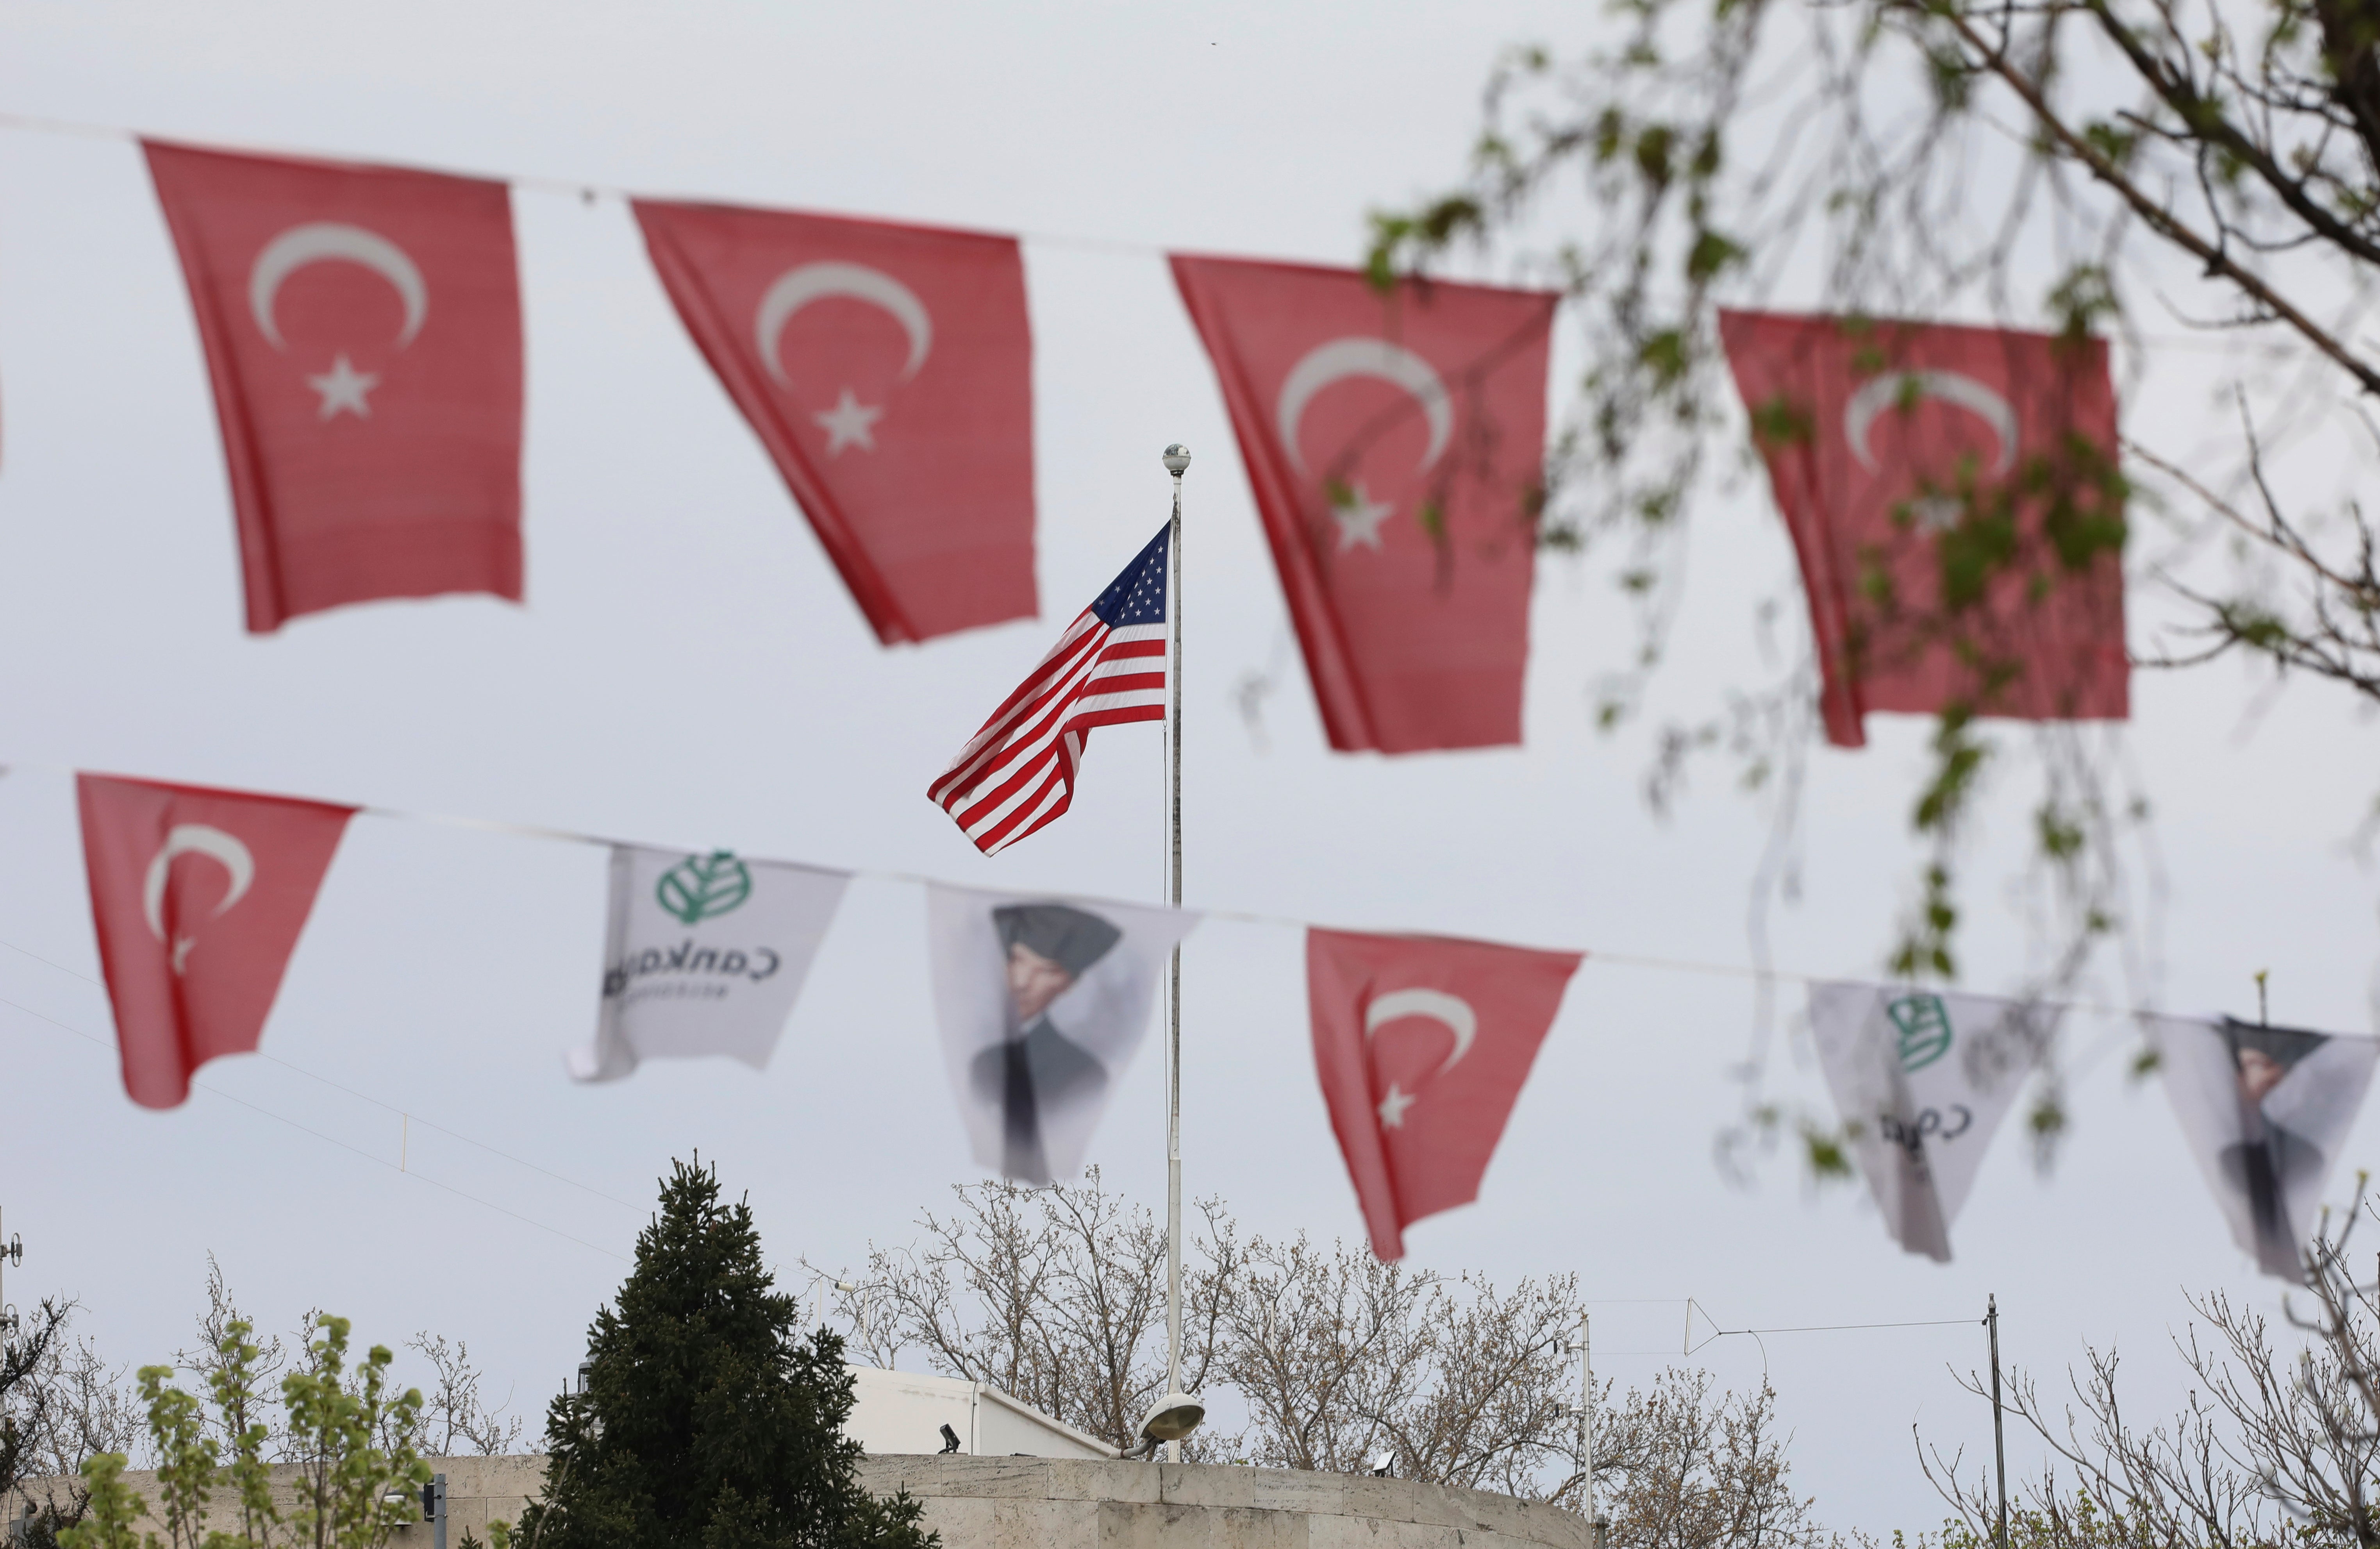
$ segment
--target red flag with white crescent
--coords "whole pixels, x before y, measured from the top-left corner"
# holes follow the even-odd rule
[[[466,592],[521,597],[520,472],[523,385],[521,312],[507,189],[504,184],[408,170],[231,154],[146,141],[148,164],[190,289],[223,433],[242,554],[249,630],[270,633],[292,617],[358,601]]]
[[[880,642],[914,641],[1036,614],[1030,332],[1019,245],[1014,238],[776,211],[641,201],[634,206],[656,269],[689,334],[761,441]]]
[[[1315,1052],[1320,1083],[1378,1258],[1393,1261],[1403,1256],[1402,1229],[1416,1220],[1473,1201],[1519,1094],[1582,955],[1439,937],[1363,934],[1310,928],[1305,952]]]
[[[1722,311],[1720,336],[1798,555],[1823,677],[1822,718],[1830,743],[1861,747],[1867,711],[1937,714],[1960,705],[1978,714],[2025,719],[2125,719],[2129,710],[2120,551],[2124,534],[2115,397],[2105,341],[1993,328]]]
[[[324,873],[354,809],[315,802],[85,774],[78,776],[79,807],[99,950],[117,1027],[126,1091],[143,1107],[170,1108],[185,1101],[194,1070],[212,1057],[253,1051]]]
[[[1174,255],[1172,269],[1220,384],[1332,748],[1393,753],[1519,742],[1538,511],[1543,500],[1547,377],[1555,295],[1443,283],[1404,283],[1384,293],[1356,271]]]

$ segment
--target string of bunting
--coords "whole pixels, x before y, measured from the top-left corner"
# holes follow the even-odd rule
[[[221,422],[252,633],[358,601],[461,592],[521,600],[522,310],[508,192],[516,186],[593,193],[602,186],[207,149],[136,136],[184,273]],[[1440,282],[1378,285],[1357,270],[1171,252],[1165,255],[1232,420],[1331,748],[1391,753],[1517,744],[1545,458],[1553,292]],[[1997,715],[2119,720],[2129,714],[2115,398],[2104,340],[2076,349],[2043,333],[1925,322],[1721,312],[1718,331],[1805,574],[1829,741],[1859,747],[1868,710],[1925,713],[1980,697]],[[663,293],[772,461],[880,643],[917,642],[1036,614],[1032,341],[1019,236],[602,191],[626,200]],[[1936,539],[2010,490],[2034,490],[2047,480],[2106,541],[2089,555],[2027,534],[1950,636],[1938,629]],[[42,130],[129,136],[131,131],[12,116],[0,122]],[[1889,587],[1845,583],[1880,562]]]
[[[522,300],[508,182],[401,167],[234,152],[141,138],[140,144],[188,289],[222,431],[251,633],[353,603],[460,592],[521,600]],[[2119,721],[2129,714],[2117,407],[2107,343],[1941,323],[1721,311],[1718,332],[1804,574],[1828,741],[1860,747],[1869,711]],[[1168,253],[1174,286],[1212,361],[1331,749],[1389,754],[1518,744],[1545,457],[1553,292],[1434,282],[1378,286],[1356,270]],[[1035,615],[1032,334],[1017,236],[625,195],[658,279],[690,338],[761,443],[880,643],[912,643]],[[252,1050],[354,807],[81,774],[77,788],[94,920],[128,1093],[143,1106],[177,1105],[208,1058]],[[1583,953],[1304,927],[1317,1074],[1377,1253],[1398,1258],[1407,1225],[1473,1199]],[[1145,1035],[1155,989],[1200,913],[1105,899],[997,894],[920,878],[945,1071],[978,1163],[1039,1183],[1078,1172],[1111,1087]],[[516,828],[609,848],[610,891],[599,1026],[568,1065],[578,1080],[622,1079],[644,1058],[713,1054],[766,1064],[853,872]],[[1849,1145],[1900,1246],[1939,1259],[1986,1147],[2067,1008],[1901,986],[1811,982],[1809,1020]],[[2380,1055],[2372,1039],[2140,1014],[2177,1115],[2240,1243],[2269,1272],[2294,1279],[2324,1182]],[[1178,709],[1179,449],[1175,519],[1077,619],[929,792],[983,851],[999,850],[1063,813],[1090,732]],[[1977,595],[1943,607],[1940,537],[2006,506],[2019,535]],[[2055,491],[2088,553],[2043,534],[2043,491]]]
[[[1348,933],[1257,910],[1188,910],[1089,896],[993,893],[899,870],[850,872],[732,854],[669,849],[563,829],[84,774],[76,777],[94,917],[128,1092],[146,1106],[177,1105],[206,1059],[257,1050],[265,1017],[346,824],[356,813],[607,848],[611,889],[597,1036],[568,1057],[578,1080],[620,1079],[646,1058],[727,1055],[759,1068],[768,1063],[847,883],[858,875],[925,888],[933,995],[952,1090],[978,1161],[1018,1181],[1043,1183],[1079,1173],[1113,1081],[1138,1048],[1165,956],[1205,918],[1304,931],[1317,1070],[1377,1253],[1401,1257],[1405,1226],[1472,1199],[1583,954],[1433,935]],[[1777,974],[1809,985],[1809,1023],[1852,1152],[1894,1237],[1907,1250],[1949,1260],[1949,1229],[2023,1079],[2053,1040],[2068,1005]],[[2380,1048],[2374,1039],[2133,1011],[2159,1061],[2178,1120],[2240,1244],[2268,1273],[2296,1280],[2331,1165],[2361,1105]],[[1603,962],[1695,972],[1750,973],[1721,965],[1598,953]]]

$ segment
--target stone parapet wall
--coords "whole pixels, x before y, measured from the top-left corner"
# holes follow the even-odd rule
[[[1250,1467],[897,1455],[865,1458],[860,1474],[869,1491],[885,1496],[904,1488],[926,1503],[925,1523],[940,1531],[946,1549],[1516,1549],[1524,1545],[1595,1549],[1585,1519],[1561,1508],[1488,1493],[1401,1480]]]
[[[522,1506],[542,1488],[545,1459],[541,1455],[428,1458],[432,1472],[447,1475],[449,1549],[455,1549],[467,1529],[485,1545],[491,1519],[518,1520]],[[6,1509],[12,1519],[22,1514],[28,1500],[38,1506],[54,1501],[63,1508],[70,1499],[65,1480],[32,1480],[12,1492]],[[159,1496],[154,1471],[127,1470],[121,1480],[152,1508],[138,1531],[164,1535],[164,1525],[153,1514]],[[295,1465],[277,1465],[271,1470],[272,1494],[285,1522],[296,1509],[300,1470]],[[225,1486],[212,1493],[207,1525],[227,1531],[237,1531],[238,1507],[237,1494]],[[390,1537],[391,1549],[428,1549],[433,1539],[428,1528],[419,1524],[399,1530]]]
[[[940,1532],[945,1549],[1597,1549],[1586,1521],[1561,1508],[1488,1493],[1402,1480],[1247,1467],[969,1456],[879,1455],[863,1459],[858,1472],[866,1489],[883,1496],[905,1489],[925,1504],[925,1524]],[[540,1456],[431,1459],[432,1470],[448,1476],[449,1549],[455,1549],[467,1529],[485,1543],[491,1519],[517,1519],[523,1506],[542,1487],[545,1459]],[[273,1470],[274,1494],[285,1512],[294,1503],[298,1470],[285,1465]],[[429,1549],[431,1531],[419,1524],[395,1533],[390,1549]],[[124,1482],[153,1503],[155,1475],[128,1471]],[[219,1527],[237,1502],[218,1494],[214,1504]],[[37,1481],[27,1490],[41,1499],[43,1486]]]

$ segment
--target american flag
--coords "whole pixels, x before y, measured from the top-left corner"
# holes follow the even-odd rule
[[[1066,811],[1088,732],[1094,726],[1164,719],[1166,713],[1166,642],[1169,528],[1160,531],[1074,623],[1056,645],[976,734],[928,792],[987,856],[1040,829]]]

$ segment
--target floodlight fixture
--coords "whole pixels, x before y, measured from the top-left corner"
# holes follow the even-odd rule
[[[1392,1477],[1395,1456],[1392,1452],[1384,1452],[1373,1459],[1370,1471],[1373,1477]]]
[[[1140,1425],[1140,1435],[1152,1444],[1178,1441],[1189,1435],[1203,1421],[1206,1411],[1203,1400],[1177,1390],[1168,1392],[1148,1412]]]
[[[941,1449],[941,1453],[944,1455],[957,1453],[961,1447],[961,1439],[950,1424],[945,1422],[939,1427],[945,1445]]]

